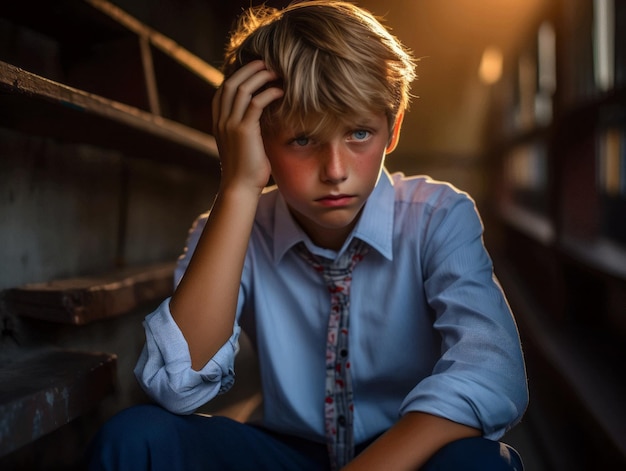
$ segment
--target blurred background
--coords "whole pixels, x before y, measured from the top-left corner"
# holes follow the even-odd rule
[[[211,130],[210,101],[221,80],[219,69],[229,29],[243,8],[261,3],[253,0],[27,0],[5,4],[0,11],[0,462],[1,469],[80,469],[80,455],[101,422],[123,407],[147,400],[131,373],[144,340],[141,321],[172,290],[172,270],[194,218],[210,207],[219,182],[219,163]],[[353,2],[375,13],[418,58],[418,75],[398,148],[387,160],[389,170],[428,175],[451,183],[475,198],[485,226],[485,242],[517,320],[527,361],[531,403],[523,422],[504,437],[521,451],[529,470],[625,469],[626,460],[626,383],[623,376],[626,345],[626,2],[619,0],[364,0]],[[238,363],[238,382],[230,394],[208,404],[203,410],[245,420],[263,411],[254,355],[245,337]],[[267,1],[268,6],[282,7],[289,2]]]

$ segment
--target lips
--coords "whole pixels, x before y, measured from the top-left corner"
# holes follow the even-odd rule
[[[336,207],[345,206],[349,204],[354,200],[355,196],[346,194],[338,194],[336,195],[327,195],[323,197],[316,199],[317,202],[324,206],[331,207]]]

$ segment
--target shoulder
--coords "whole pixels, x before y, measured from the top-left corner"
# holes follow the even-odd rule
[[[430,210],[440,208],[442,209],[460,203],[465,202],[474,205],[474,201],[469,194],[459,189],[448,182],[436,180],[426,175],[405,176],[403,173],[393,173],[390,177],[394,190],[396,205],[412,205],[421,206]]]
[[[470,195],[447,182],[436,180],[428,176],[415,176],[407,177],[402,174],[393,174],[391,177],[394,189],[395,202],[394,209],[394,220],[395,234],[405,238],[409,234],[413,234],[423,241],[442,238],[444,241],[457,236],[472,238],[483,232],[483,224],[476,205]]]

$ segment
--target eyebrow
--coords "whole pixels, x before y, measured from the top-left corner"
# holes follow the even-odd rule
[[[375,122],[374,120],[365,120],[363,121],[356,122],[354,123],[349,123],[350,127],[370,127],[374,126]]]
[[[355,120],[345,119],[339,119],[335,121],[336,125],[334,127],[336,128],[341,126],[347,130],[362,128],[372,128],[378,125],[378,116],[375,114],[371,114],[367,114],[358,116],[353,119]],[[288,135],[299,137],[303,136],[312,137],[325,134],[324,130],[318,129],[314,133],[315,124],[311,124],[311,126],[300,126],[300,125],[292,127],[288,125],[282,127],[281,133],[290,134]]]
[[[364,118],[359,118],[358,120],[350,122],[346,122],[347,127],[373,127],[378,125],[378,120],[374,117],[366,117]]]

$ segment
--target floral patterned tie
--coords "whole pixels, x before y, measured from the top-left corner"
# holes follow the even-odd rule
[[[348,342],[349,326],[350,287],[354,266],[363,258],[367,251],[367,247],[361,240],[354,238],[345,252],[336,261],[313,255],[302,242],[297,247],[298,253],[322,275],[326,283],[330,296],[330,314],[327,331],[325,402],[324,408],[325,418],[325,429],[332,470],[340,469],[354,457],[353,416],[353,394],[351,380]]]

